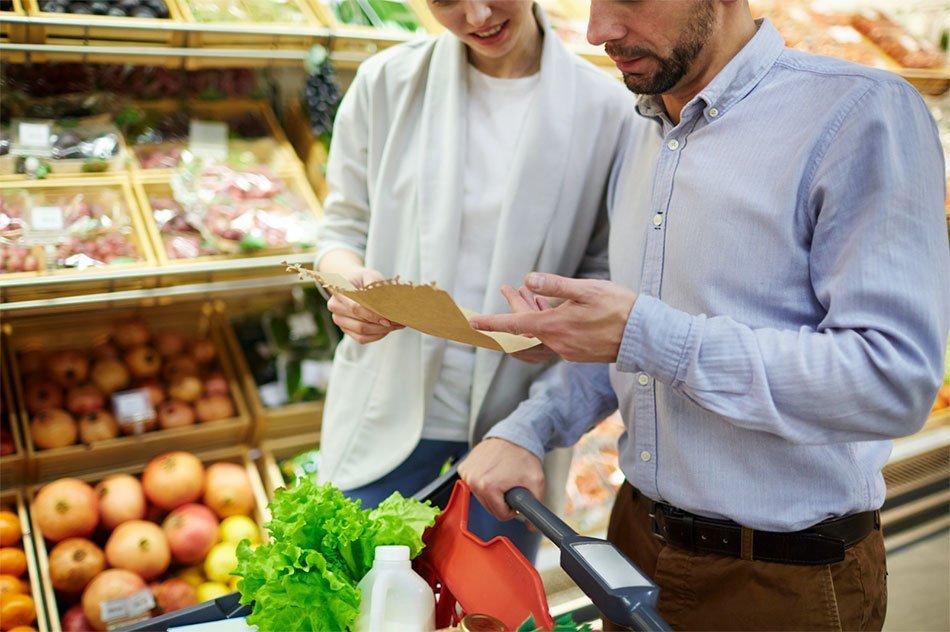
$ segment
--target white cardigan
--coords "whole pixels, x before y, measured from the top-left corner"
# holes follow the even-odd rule
[[[317,247],[317,262],[330,250],[343,247],[357,252],[368,266],[387,276],[453,288],[460,229],[467,92],[465,46],[449,32],[440,36],[393,47],[362,63],[338,110],[328,164],[325,218]],[[635,98],[617,81],[565,49],[538,6],[534,9],[544,31],[540,81],[515,156],[511,181],[506,190],[482,313],[510,311],[498,288],[505,283],[519,288],[526,273],[537,270],[569,276],[607,276],[607,223],[605,194],[611,167],[634,112]],[[441,361],[444,341],[406,328],[363,347],[347,336],[338,347],[330,379],[322,426],[320,479],[350,490],[374,481],[396,468],[417,446]],[[512,412],[527,395],[530,384],[547,366],[524,363],[499,352],[477,349],[472,391],[469,441],[476,444],[490,427]],[[550,487],[564,493],[565,455],[560,455],[561,476],[548,474]]]

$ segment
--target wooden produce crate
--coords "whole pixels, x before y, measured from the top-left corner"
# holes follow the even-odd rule
[[[19,489],[0,493],[0,506],[17,514],[19,519],[22,537],[20,543],[16,548],[22,548],[27,562],[27,571],[24,580],[28,581],[30,588],[29,596],[33,599],[36,611],[36,619],[32,626],[41,632],[46,632],[49,628],[45,604],[43,587],[35,550],[35,544],[32,534],[32,529],[23,492]]]
[[[139,181],[135,187],[148,235],[161,265],[169,265],[186,261],[190,266],[199,266],[203,263],[255,256],[265,256],[287,254],[294,252],[294,247],[290,245],[262,248],[251,253],[237,251],[232,253],[212,254],[184,259],[175,259],[170,256],[156,222],[153,209],[150,200],[155,196],[166,198],[172,197],[172,190],[169,180],[155,181],[150,180],[145,182]],[[283,181],[289,194],[310,210],[316,219],[322,216],[322,208],[310,185],[298,170],[273,174]]]
[[[216,463],[224,462],[240,464],[245,470],[249,477],[255,502],[255,508],[251,516],[260,527],[262,539],[267,537],[263,526],[270,518],[267,506],[268,500],[258,470],[248,455],[248,446],[238,445],[231,448],[205,452],[193,452],[206,467]],[[49,553],[53,545],[45,539],[34,515],[31,515],[31,527],[35,543],[37,564],[42,584],[50,631],[55,632],[62,632],[61,617],[71,603],[70,598],[59,593],[53,588],[49,572]],[[147,464],[147,460],[135,464],[81,475],[72,476],[92,486],[109,476],[117,474],[130,474],[140,478]],[[168,512],[159,509],[149,503],[146,519],[160,524]],[[104,549],[109,533],[100,525],[90,539]],[[176,564],[173,560],[169,570],[159,578],[160,580],[174,576],[185,567]],[[42,485],[35,485],[27,489],[27,501],[31,506]],[[174,451],[174,447],[164,452]]]
[[[49,173],[44,177],[48,180],[53,181],[64,179],[86,178],[91,176],[112,175],[120,175],[127,170],[129,158],[124,138],[119,129],[114,128],[118,141],[118,150],[115,156],[107,160],[99,162],[78,158],[63,159],[39,158],[39,160],[49,168]],[[0,182],[23,182],[26,178],[23,173],[19,174],[15,172],[17,157],[7,154],[0,159]],[[62,129],[58,131],[68,131]]]
[[[23,0],[27,12],[32,16],[74,20],[75,24],[64,25],[30,24],[28,35],[30,42],[43,44],[129,46],[131,55],[122,59],[124,63],[147,65],[166,65],[181,66],[181,59],[164,56],[134,56],[135,48],[162,46],[182,46],[185,41],[184,32],[165,29],[169,23],[185,21],[177,0],[165,0],[170,15],[168,19],[122,17],[61,13],[49,13],[40,10],[40,0]],[[90,55],[86,54],[39,53],[41,58],[34,61],[45,61],[47,55],[58,60],[66,60],[90,62],[115,63],[115,56]]]
[[[120,175],[98,175],[79,178],[60,178],[52,180],[0,180],[0,202],[18,204],[17,198],[25,195],[24,204],[29,204],[31,208],[37,206],[66,206],[75,196],[80,195],[97,207],[111,206],[115,214],[128,222],[129,231],[124,237],[135,246],[136,260],[131,262],[92,266],[82,270],[75,268],[45,268],[42,245],[34,247],[30,254],[37,258],[38,270],[0,273],[0,284],[9,280],[47,276],[103,275],[103,278],[115,271],[153,267],[157,261],[151,247],[151,242],[146,231],[128,178]],[[77,288],[74,293],[82,291]]]
[[[0,395],[2,410],[1,414],[4,418],[13,443],[14,452],[8,455],[0,456],[0,489],[7,491],[22,483],[26,467],[26,453],[21,433],[21,422],[18,408],[14,399],[14,391],[10,383],[10,370],[6,355],[8,341],[4,338],[0,338],[2,368],[0,368]]]
[[[233,150],[250,152],[273,171],[302,171],[303,168],[272,109],[265,101],[252,99],[228,99],[220,101],[189,100],[184,103],[174,100],[166,100],[151,102],[139,102],[135,105],[151,115],[171,114],[184,109],[191,118],[207,121],[228,122],[248,113],[261,118],[268,131],[268,136],[259,139],[241,140],[230,140],[229,145]],[[170,178],[175,169],[169,168],[146,169],[142,167],[138,158],[139,154],[157,147],[153,144],[144,144],[130,147],[130,160],[135,180],[146,182],[163,182]],[[175,142],[160,145],[174,146]],[[188,148],[186,143],[177,146]]]
[[[318,447],[320,439],[320,432],[310,433],[272,439],[261,442],[260,447],[261,456],[259,461],[262,481],[268,497],[273,500],[275,490],[287,486],[280,470],[279,463],[283,459],[292,457],[305,450],[312,449]]]
[[[17,24],[4,22],[0,22],[0,43],[23,43],[27,42],[27,25],[21,23]],[[11,16],[25,16],[26,12],[21,0],[12,0],[12,11],[0,11],[0,17]],[[22,63],[25,58],[25,53],[21,51],[4,51],[3,56],[5,63]]]
[[[290,141],[304,165],[304,171],[320,202],[324,201],[328,192],[325,170],[328,157],[328,149],[322,140],[314,135],[307,117],[299,101],[293,99],[285,109],[285,127]]]
[[[378,28],[371,26],[345,23],[339,20],[330,6],[325,0],[308,0],[314,12],[333,32],[331,47],[331,53],[342,53],[342,57],[334,60],[334,66],[345,69],[355,69],[363,58],[386,48],[423,35],[428,30],[433,33],[439,32],[441,28],[431,15],[425,5],[425,0],[404,0],[419,23],[421,31],[413,32],[397,28]]]
[[[241,379],[243,391],[254,419],[254,440],[258,441],[312,433],[319,435],[323,411],[323,401],[298,402],[276,407],[266,407],[259,394],[258,387],[234,331],[228,319],[238,314],[254,314],[278,303],[287,301],[287,293],[281,295],[261,295],[242,300],[236,299],[229,302],[224,310],[218,312],[219,318],[223,321],[221,329],[228,344],[228,351]]]
[[[92,472],[112,467],[126,467],[133,463],[145,461],[159,454],[184,447],[195,450],[217,449],[243,441],[249,430],[251,417],[241,392],[240,379],[227,353],[227,343],[214,315],[214,307],[208,303],[193,303],[150,309],[112,311],[107,318],[83,313],[59,314],[47,317],[35,317],[5,324],[8,339],[13,340],[11,373],[18,398],[20,415],[25,420],[30,419],[24,396],[25,381],[16,352],[34,350],[47,354],[54,351],[72,349],[85,351],[110,341],[115,323],[134,317],[141,319],[154,334],[173,330],[192,340],[206,337],[213,342],[217,353],[216,366],[226,379],[235,414],[232,418],[168,429],[160,429],[98,441],[87,445],[79,443],[62,448],[40,449],[35,446],[28,424],[24,421],[24,433],[31,480],[45,481],[64,476]]]
[[[179,0],[181,10],[187,22],[192,23],[234,27],[234,32],[189,32],[188,46],[198,48],[233,48],[265,50],[284,49],[307,49],[317,43],[314,35],[293,34],[289,32],[301,28],[319,29],[325,26],[317,17],[305,0],[287,0],[287,4],[293,7],[300,15],[300,22],[266,22],[256,18],[250,8],[252,6],[242,0],[213,0],[218,3],[227,2],[245,15],[244,19],[236,18],[232,21],[220,21],[210,22],[203,19],[200,11],[195,8],[194,0]],[[200,58],[193,58],[186,61],[186,68],[191,69],[228,65],[224,62]],[[242,32],[241,24],[251,24],[273,27],[277,34]],[[275,64],[275,60],[246,58],[241,60],[243,66],[271,66]],[[279,33],[286,26],[288,34]],[[295,65],[299,65],[299,61],[290,61]]]

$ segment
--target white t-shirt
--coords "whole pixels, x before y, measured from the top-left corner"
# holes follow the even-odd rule
[[[452,295],[459,306],[481,312],[487,289],[487,280],[491,264],[503,199],[508,188],[515,152],[533,96],[540,79],[540,72],[527,77],[504,79],[485,75],[469,64],[467,76],[469,101],[463,181],[462,217],[457,269]],[[476,348],[449,341],[446,345],[441,369],[427,413],[422,435],[426,439],[452,441],[468,441],[468,425]]]

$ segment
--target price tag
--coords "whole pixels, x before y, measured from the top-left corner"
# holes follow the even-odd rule
[[[42,149],[48,149],[50,145],[51,127],[49,123],[20,122],[18,128],[18,143],[25,148]]]
[[[309,360],[303,360],[301,363],[301,382],[305,385],[315,387],[321,390],[326,390],[332,365],[332,362],[327,361]]]
[[[259,395],[265,407],[272,408],[281,406],[287,403],[288,399],[285,386],[280,382],[272,382],[258,386]]]
[[[288,315],[289,336],[292,341],[302,340],[316,335],[318,330],[315,319],[312,313],[308,312],[299,312]]]
[[[62,231],[65,227],[65,220],[62,208],[58,206],[36,206],[31,209],[31,219],[30,226],[33,231]]]
[[[126,597],[103,601],[100,605],[100,618],[105,622],[139,616],[152,610],[156,605],[150,588],[145,588]]]
[[[198,157],[214,160],[222,161],[227,158],[228,146],[228,124],[221,122],[194,120],[190,120],[189,134],[189,150]]]
[[[149,389],[144,388],[116,393],[112,395],[113,410],[118,424],[136,424],[156,418],[152,403]]]

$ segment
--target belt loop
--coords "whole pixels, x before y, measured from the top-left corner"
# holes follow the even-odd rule
[[[752,529],[745,527],[741,527],[740,546],[740,556],[742,560],[753,561],[753,548],[754,532]]]

